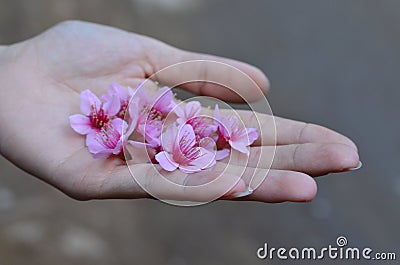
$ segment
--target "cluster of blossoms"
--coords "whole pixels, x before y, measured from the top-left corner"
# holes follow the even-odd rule
[[[86,136],[86,145],[95,158],[106,158],[112,155],[120,155],[127,144],[137,147],[145,147],[152,163],[159,163],[164,170],[171,171],[178,169],[186,173],[193,173],[212,167],[216,162],[229,156],[231,148],[249,155],[248,147],[259,137],[255,128],[245,128],[242,122],[234,115],[222,116],[216,104],[213,118],[201,114],[201,104],[197,101],[192,101],[185,104],[176,104],[171,88],[163,87],[153,93],[140,84],[136,89],[126,88],[116,84],[112,84],[106,94],[99,98],[89,90],[83,91],[80,96],[80,106],[82,114],[77,114],[70,116],[70,125],[75,132]]]

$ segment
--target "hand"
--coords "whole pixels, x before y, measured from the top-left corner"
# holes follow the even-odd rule
[[[246,73],[265,91],[269,85],[267,79],[258,69],[243,63],[226,59],[182,51],[150,38],[108,27],[84,22],[64,22],[33,38],[24,42],[5,47],[0,47],[0,79],[2,79],[0,113],[0,153],[16,165],[60,190],[73,198],[81,200],[105,198],[144,198],[149,196],[132,178],[125,163],[118,158],[110,158],[106,160],[94,159],[85,146],[84,137],[77,134],[69,127],[68,116],[79,112],[79,93],[85,89],[90,89],[99,95],[105,91],[112,82],[133,86],[166,66],[187,60],[208,59],[227,63]],[[348,138],[322,127],[284,119],[277,119],[277,153],[267,178],[248,199],[270,202],[287,201],[307,201],[312,199],[317,191],[315,181],[307,175],[320,175],[349,169],[357,166],[359,160],[356,147]],[[215,97],[228,101],[238,102],[240,98],[229,90],[210,84],[190,84],[181,87],[198,94]],[[253,95],[247,100],[256,100],[260,91],[248,92],[246,86],[227,72],[214,73],[213,69],[195,69],[206,78],[216,73],[223,80],[243,88],[240,94]],[[251,147],[252,156],[260,154],[266,157],[271,155],[270,141],[266,135],[263,145]],[[181,72],[166,76],[157,76],[158,81],[165,84],[173,82],[185,73]],[[176,189],[170,194],[165,194],[167,198],[192,199],[184,190]],[[272,126],[270,117],[261,114],[262,130],[268,131],[268,127]],[[149,173],[148,168],[149,164],[137,164],[136,169],[145,175]],[[255,114],[241,111],[241,115],[247,116]],[[186,176],[181,176],[179,181],[185,181]],[[250,124],[254,119],[245,118]],[[161,185],[160,192],[164,192]]]

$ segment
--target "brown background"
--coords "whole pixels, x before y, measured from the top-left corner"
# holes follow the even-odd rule
[[[152,36],[181,48],[236,58],[257,65],[267,73],[272,83],[269,101],[276,115],[322,124],[335,129],[351,137],[358,144],[364,166],[360,171],[318,178],[319,194],[311,204],[277,204],[218,202],[199,207],[189,208],[175,207],[151,200],[121,200],[77,202],[21,171],[0,157],[0,264],[99,264],[267,264],[256,259],[255,252],[265,241],[274,246],[296,247],[334,245],[337,235],[346,235],[351,246],[370,247],[377,251],[396,251],[400,257],[399,207],[400,187],[399,171],[400,115],[400,1],[363,1],[359,0],[313,1],[235,1],[229,0],[207,1],[164,0],[116,1],[49,1],[0,0],[0,43],[6,44],[24,40],[63,20],[78,19],[101,23]],[[273,259],[268,264],[281,263]],[[305,261],[296,264],[309,264]]]

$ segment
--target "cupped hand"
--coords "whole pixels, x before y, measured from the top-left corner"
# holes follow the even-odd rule
[[[182,76],[189,75],[194,71],[206,80],[214,76],[241,89],[238,94],[247,95],[246,101],[254,101],[267,90],[268,80],[260,70],[247,64],[232,60],[180,50],[153,39],[113,28],[84,22],[72,21],[59,24],[32,39],[16,44],[0,48],[0,74],[1,84],[0,124],[0,153],[19,167],[57,188],[71,197],[81,200],[107,198],[145,198],[150,196],[132,177],[125,162],[119,158],[94,159],[85,146],[85,139],[70,128],[68,116],[79,112],[79,93],[87,88],[99,95],[103,94],[111,83],[115,82],[132,87],[149,77],[154,77],[162,84],[175,84]],[[247,125],[257,127],[255,121],[260,121],[261,139],[251,147],[249,168],[267,175],[254,192],[245,199],[269,202],[292,201],[309,201],[316,195],[316,183],[312,177],[356,168],[359,161],[357,149],[353,142],[344,136],[320,126],[275,117],[276,129],[276,151],[273,159],[275,148],[268,133],[274,124],[272,116],[243,111],[238,111]],[[232,66],[247,74],[260,88],[256,91],[227,70],[218,72],[205,65],[165,75],[152,75],[167,66],[190,60],[209,60],[221,62]],[[152,172],[152,164],[136,164],[135,170],[147,178],[147,185],[155,186],[159,193],[167,199],[192,200],[201,199],[201,194],[188,193],[185,187],[165,191]],[[230,90],[213,84],[193,83],[181,86],[194,93],[218,98],[227,101],[238,102],[242,99]],[[273,161],[270,170],[252,162],[254,157]],[[174,179],[178,182],[187,183],[188,176],[181,174]],[[211,170],[201,173],[212,179],[215,172]],[[235,193],[245,188],[237,185]],[[223,198],[235,198],[229,196],[230,192]]]

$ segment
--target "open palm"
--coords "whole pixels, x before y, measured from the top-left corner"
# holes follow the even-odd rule
[[[258,69],[246,64],[226,59],[182,51],[150,38],[108,27],[84,22],[64,22],[29,40],[1,49],[0,76],[2,80],[0,114],[0,150],[3,155],[18,166],[54,186],[75,199],[118,198],[141,198],[149,196],[131,176],[125,162],[118,158],[94,159],[85,147],[84,138],[69,128],[68,116],[79,112],[79,93],[87,88],[99,95],[103,94],[111,83],[115,82],[132,87],[163,68],[175,63],[191,60],[206,59],[223,62],[233,66],[248,74],[264,91],[267,87],[269,82]],[[253,194],[245,198],[269,202],[286,201],[309,201],[315,196],[316,188],[315,182],[309,175],[314,176],[351,169],[357,166],[359,160],[356,146],[347,138],[323,127],[277,118],[277,147],[271,170],[259,171],[269,175]],[[163,187],[154,182],[149,164],[137,164],[135,171],[148,178],[147,185],[154,185],[168,199],[194,200],[200,196],[181,189],[163,191]],[[182,87],[198,94],[207,95],[229,101],[239,101],[238,95],[226,89],[209,84],[190,84]],[[274,149],[267,132],[264,141],[256,143],[251,149],[250,162],[254,156],[272,160]],[[248,88],[228,72],[220,72],[218,76],[243,88],[243,94],[249,95],[248,100],[255,100],[257,93],[246,93]],[[178,73],[165,76],[156,76],[161,83],[173,83],[185,73]],[[259,114],[258,117],[261,122],[261,131],[268,131],[268,126],[273,126],[271,117]],[[250,127],[254,121],[254,113],[240,111]],[[216,74],[208,69],[198,68],[190,71],[199,71],[207,80],[207,75]],[[175,176],[175,181],[187,183],[187,176]],[[212,179],[213,171],[201,173],[206,174]],[[237,191],[244,187],[237,186]]]

